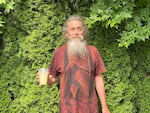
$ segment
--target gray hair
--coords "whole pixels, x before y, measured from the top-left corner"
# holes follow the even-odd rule
[[[88,30],[87,26],[84,21],[82,17],[77,15],[71,15],[73,16],[69,16],[69,17],[64,24],[62,31],[63,31],[63,34],[65,34],[67,30],[67,26],[70,21],[77,20],[81,22],[82,22],[84,29],[84,37],[88,36],[87,35]]]

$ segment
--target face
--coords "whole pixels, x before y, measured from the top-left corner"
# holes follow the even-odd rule
[[[67,26],[67,30],[65,34],[66,38],[69,39],[76,38],[82,36],[83,36],[84,32],[84,28],[82,22],[78,20],[73,20],[69,22],[68,22]]]

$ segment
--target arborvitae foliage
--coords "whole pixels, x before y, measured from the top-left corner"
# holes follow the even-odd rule
[[[143,42],[135,44],[137,45],[133,45],[129,48],[128,52],[129,51],[131,58],[132,71],[131,74],[130,79],[133,84],[135,87],[137,92],[136,99],[134,101],[137,108],[137,112],[140,113],[149,113],[150,111],[150,101],[149,103],[150,97],[150,66],[150,41],[146,41],[145,43]]]
[[[27,1],[21,1],[16,4],[14,12],[10,15],[7,21],[7,24],[5,32],[3,36],[5,48],[3,50],[1,58],[1,72],[0,70],[1,76],[1,88],[0,86],[1,92],[1,99],[4,100],[0,102],[1,107],[0,112],[14,112],[35,113],[39,112],[43,113],[48,112],[52,112],[58,113],[59,109],[59,98],[58,83],[52,86],[48,86],[40,87],[37,83],[35,79],[37,69],[43,67],[46,62],[45,67],[49,67],[51,57],[55,48],[59,46],[65,40],[61,36],[61,27],[65,20],[65,16],[58,5],[54,3],[50,2],[45,2],[37,0],[35,1],[29,0]]]
[[[136,109],[133,102],[134,98],[135,98],[136,92],[134,87],[128,78],[130,77],[130,73],[132,69],[131,65],[130,64],[130,58],[129,54],[126,50],[125,48],[118,48],[117,43],[118,42],[110,38],[110,36],[116,38],[117,40],[117,38],[114,31],[115,31],[115,29],[111,29],[107,30],[104,28],[103,28],[101,24],[97,23],[95,23],[93,27],[93,28],[90,29],[90,32],[89,43],[95,45],[99,50],[106,65],[107,71],[104,75],[105,84],[106,94],[108,105],[110,109],[111,113],[134,113],[135,109]]]

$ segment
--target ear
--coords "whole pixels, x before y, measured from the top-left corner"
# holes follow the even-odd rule
[[[68,36],[68,32],[65,32],[64,35],[67,39],[69,35]]]

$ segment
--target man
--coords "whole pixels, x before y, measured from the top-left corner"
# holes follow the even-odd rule
[[[49,70],[48,83],[49,84],[54,84],[58,75],[60,78],[60,112],[63,113],[98,113],[98,104],[97,93],[99,97],[101,102],[102,108],[102,113],[110,113],[106,103],[104,86],[104,82],[101,74],[106,71],[103,61],[98,51],[94,46],[88,45],[87,46],[85,38],[86,36],[87,28],[83,20],[80,16],[70,16],[64,25],[63,30],[63,32],[67,40],[67,44],[65,44],[55,50],[54,56]],[[39,76],[37,72],[37,81],[39,81]],[[96,91],[95,89],[96,86]]]

